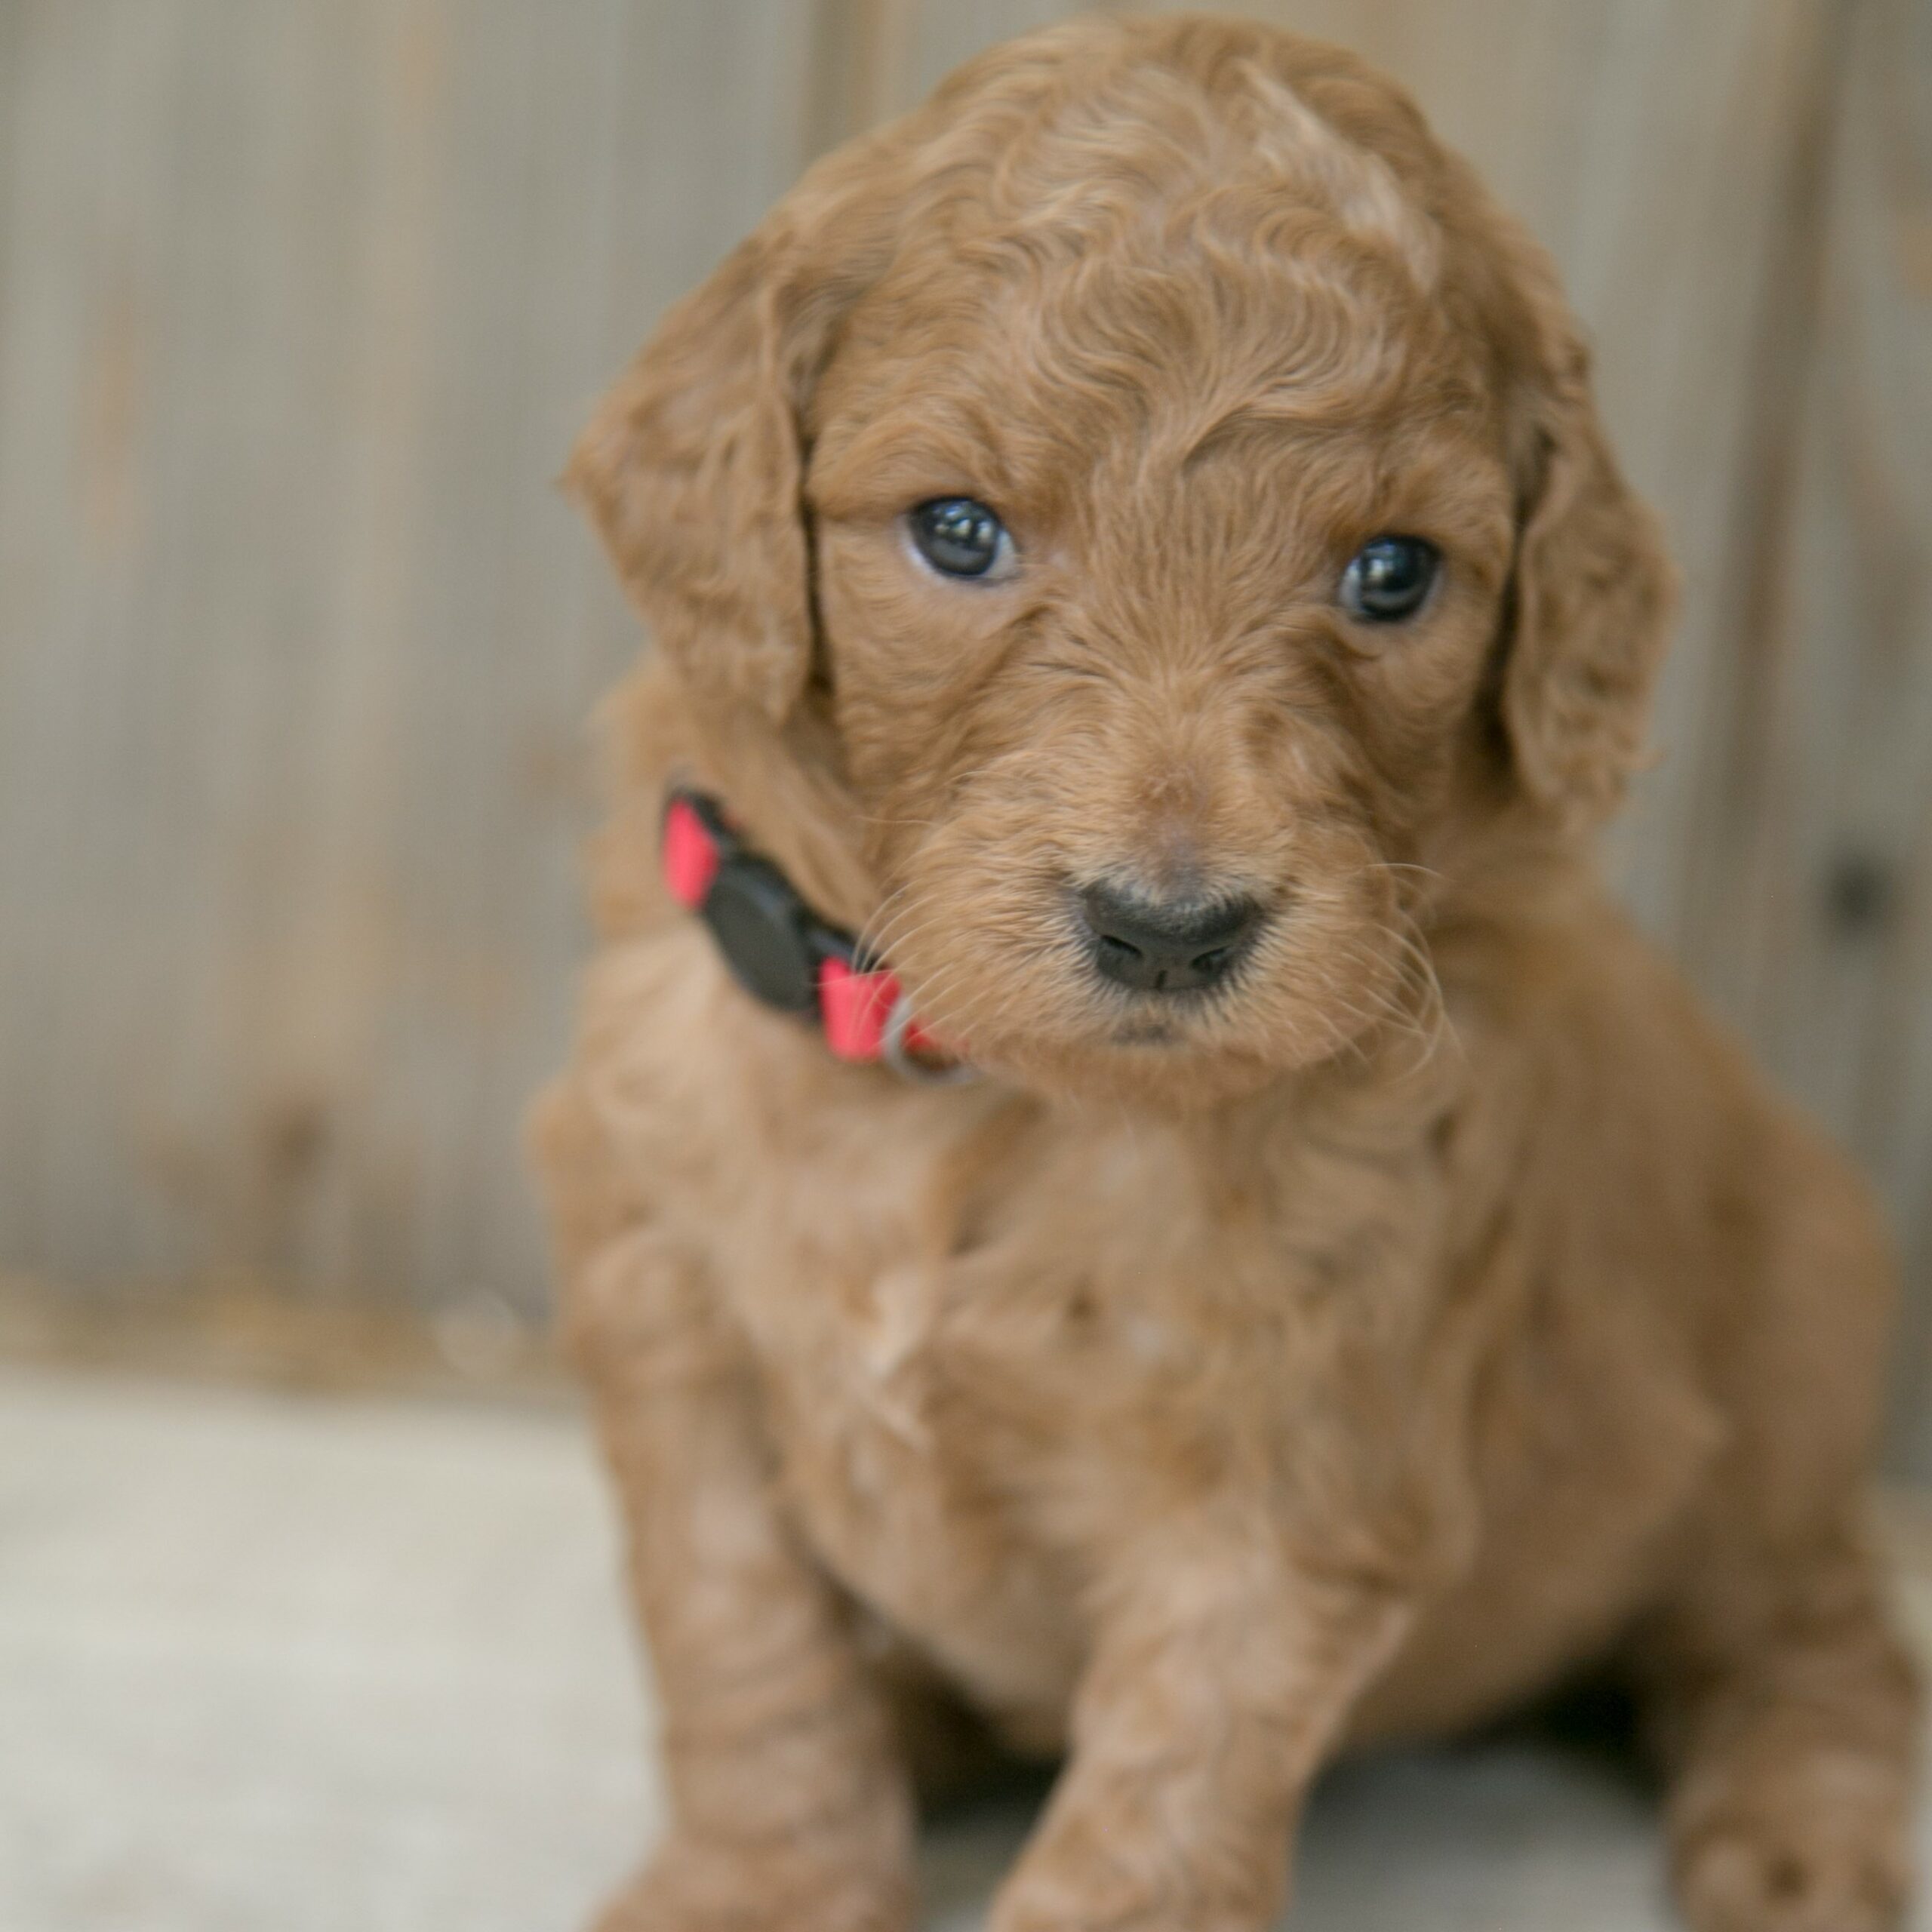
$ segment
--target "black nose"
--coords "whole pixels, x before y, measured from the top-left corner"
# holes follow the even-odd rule
[[[1206,987],[1223,978],[1238,959],[1265,915],[1257,902],[1244,897],[1206,903],[1156,901],[1097,884],[1078,893],[1079,903],[1092,936],[1094,964],[1102,977],[1138,991],[1170,993]]]

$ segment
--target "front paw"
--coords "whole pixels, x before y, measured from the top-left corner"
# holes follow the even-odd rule
[[[1891,1932],[1902,1923],[1910,1884],[1910,1861],[1898,1805],[1890,1792],[1871,1797],[1802,1787],[1753,1795],[1753,1801],[1713,1810],[1690,1829],[1680,1829],[1674,1849],[1676,1889],[1684,1916],[1696,1932]]]
[[[673,1838],[659,1850],[640,1877],[608,1904],[595,1924],[594,1932],[909,1932],[914,1922],[914,1897],[909,1875],[897,1871],[873,1871],[829,1846],[817,1853],[794,1846],[773,1848],[721,1846]]]

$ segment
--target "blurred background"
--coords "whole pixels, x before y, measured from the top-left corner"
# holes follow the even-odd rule
[[[576,848],[595,814],[585,719],[640,641],[589,538],[550,483],[594,398],[654,324],[822,150],[906,104],[979,46],[1078,10],[1023,0],[0,0],[0,1361],[181,1369],[339,1388],[547,1389],[546,1266],[518,1140],[525,1098],[563,1051],[582,928]],[[1900,1475],[1932,1478],[1932,7],[1924,0],[1278,0],[1231,8],[1349,44],[1398,76],[1553,251],[1598,345],[1605,411],[1629,472],[1666,518],[1687,587],[1647,774],[1611,856],[1635,911],[1791,1091],[1827,1121],[1887,1195],[1909,1271],[1891,1454]]]

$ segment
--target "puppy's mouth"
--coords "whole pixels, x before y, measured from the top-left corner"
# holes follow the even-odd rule
[[[1144,1019],[1127,1021],[1115,1029],[1109,1037],[1114,1045],[1128,1048],[1164,1048],[1181,1044],[1184,1037],[1181,1029],[1171,1021],[1165,1019]]]

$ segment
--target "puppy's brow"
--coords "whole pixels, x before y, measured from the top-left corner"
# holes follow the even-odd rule
[[[977,434],[968,426],[947,425],[936,415],[922,421],[909,421],[896,409],[861,429],[841,447],[816,481],[838,507],[875,512],[902,509],[921,497],[955,493],[983,497],[1005,513],[1013,511],[1021,496],[1013,466],[998,438],[989,431]]]

